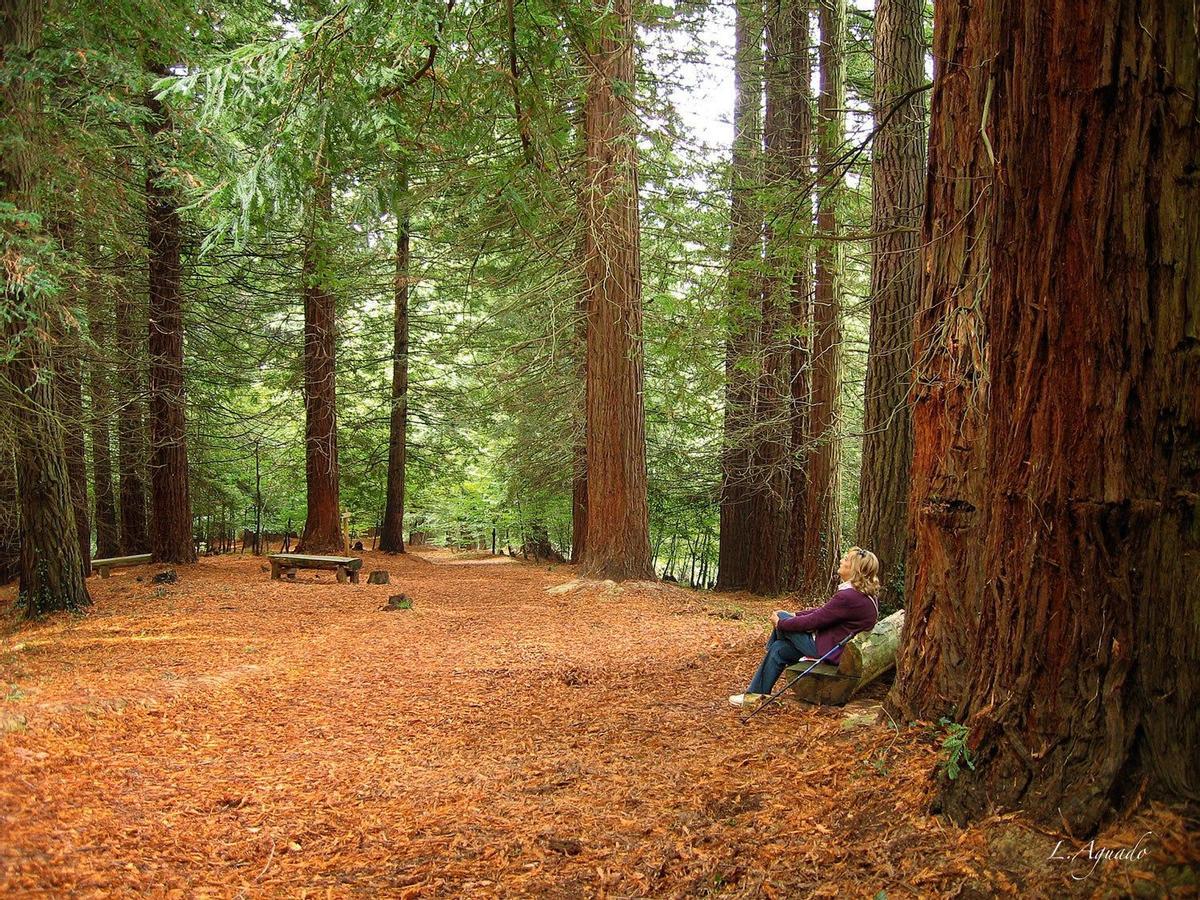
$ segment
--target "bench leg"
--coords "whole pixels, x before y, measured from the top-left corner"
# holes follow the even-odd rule
[[[107,567],[101,567],[99,570],[101,578],[107,579],[106,578],[110,577],[110,569]]]
[[[338,583],[347,583],[348,579],[346,568],[343,566],[338,566],[336,570],[336,575]]]
[[[359,572],[358,570],[354,570],[350,572],[350,582],[353,584],[358,584],[360,580]]]
[[[279,580],[281,577],[281,567],[279,563],[275,561],[271,561],[271,580]]]

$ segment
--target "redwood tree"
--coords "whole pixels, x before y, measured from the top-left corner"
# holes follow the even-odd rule
[[[875,17],[874,60],[876,134],[872,162],[871,328],[865,391],[859,514],[857,526],[858,542],[879,555],[885,588],[893,593],[902,588],[907,534],[907,503],[912,444],[912,420],[907,400],[912,364],[912,323],[920,293],[919,231],[925,170],[924,35],[924,0],[878,0]]]
[[[845,0],[819,0],[820,47],[819,52],[820,90],[816,131],[816,150],[819,179],[811,363],[812,369],[809,414],[808,480],[804,500],[805,514],[803,579],[804,588],[813,591],[829,588],[840,551],[839,471],[840,447],[837,415],[840,390],[842,251],[839,235],[839,206],[844,175],[839,160],[844,138],[844,76],[846,21]]]
[[[78,609],[90,604],[75,528],[62,421],[54,407],[54,378],[47,326],[58,313],[37,284],[39,279],[14,278],[13,273],[27,273],[39,264],[37,220],[29,215],[34,195],[39,93],[35,81],[24,76],[41,41],[45,5],[37,0],[14,0],[0,12],[0,62],[8,79],[0,96],[0,119],[6,151],[0,155],[0,198],[22,222],[6,240],[8,254],[3,291],[3,306],[8,314],[3,333],[5,363],[0,382],[12,418],[21,525],[20,595],[30,615],[65,609]]]
[[[754,353],[762,261],[763,220],[759,201],[762,155],[763,56],[762,44],[763,10],[761,0],[738,0],[735,6],[734,100],[731,193],[730,268],[726,308],[725,383],[717,588],[724,591],[739,590],[747,585],[752,546],[749,523],[752,489],[749,428],[752,409]]]
[[[148,341],[149,358],[151,506],[152,510],[151,551],[156,562],[193,563],[196,557],[193,541],[186,434],[183,359],[184,340],[182,312],[181,223],[174,186],[170,185],[162,159],[174,131],[169,113],[151,92],[146,100],[149,117],[150,152],[146,173],[147,227],[149,272]],[[165,68],[157,69],[159,75],[167,74]]]
[[[312,553],[344,551],[344,543],[341,531],[336,404],[336,300],[329,286],[325,254],[326,230],[332,210],[332,188],[325,162],[319,152],[303,260],[304,338],[304,381],[306,456],[307,517],[297,550]]]
[[[653,578],[649,539],[643,386],[642,313],[637,165],[637,119],[632,105],[635,82],[634,33],[631,0],[615,0],[600,24],[601,31],[587,51],[588,78],[584,111],[586,147],[585,152],[584,206],[588,319],[586,363],[588,531],[581,569],[587,575],[618,580]]]
[[[922,231],[922,267],[926,273],[914,325],[914,368],[911,398],[914,439],[908,513],[910,544],[906,565],[906,629],[897,659],[897,681],[889,699],[903,718],[936,718],[963,707],[967,661],[978,618],[982,576],[977,557],[978,529],[983,498],[988,381],[985,312],[990,297],[989,250],[994,192],[985,178],[962,177],[959,172],[991,173],[986,143],[974,132],[957,127],[962,120],[981,121],[989,83],[982,17],[969,15],[970,8],[945,3],[935,9],[934,77],[929,142],[929,167]]]
[[[144,353],[146,343],[144,325],[135,302],[134,263],[126,254],[118,254],[118,283],[115,299],[115,349],[118,360],[117,371],[122,388],[117,409],[117,465],[119,476],[119,506],[120,552],[124,554],[144,553],[150,549],[147,515],[147,497],[145,473],[146,456],[144,388],[145,384]]]
[[[104,354],[109,348],[109,332],[104,305],[96,280],[90,277],[87,286],[87,303],[89,334],[94,350],[89,363],[90,437],[92,448],[93,475],[97,554],[99,558],[115,556],[120,552],[120,534],[117,519],[117,507],[113,481],[112,448],[110,430],[112,406],[109,375],[110,361]]]
[[[971,632],[959,718],[967,723],[975,768],[942,785],[943,807],[957,819],[1018,807],[1083,834],[1143,786],[1162,795],[1200,800],[1200,722],[1195,715],[1200,657],[1200,531],[1196,527],[1200,476],[1200,367],[1195,324],[1200,316],[1200,183],[1196,176],[1200,129],[1200,52],[1195,8],[1166,0],[1126,0],[1100,5],[1079,2],[1050,7],[1027,0],[1007,0],[968,34],[984,64],[986,113],[970,139],[985,146],[974,168],[932,168],[933,178],[978,179],[993,193],[989,281],[984,305],[992,370],[981,515],[976,520],[978,622]]]
[[[410,221],[408,212],[404,209],[399,216],[395,267],[393,361],[391,405],[389,428],[389,449],[385,509],[380,537],[380,549],[386,552],[405,553],[404,529],[405,474],[407,450],[409,313],[410,261]],[[401,173],[401,193],[407,196],[407,174]]]

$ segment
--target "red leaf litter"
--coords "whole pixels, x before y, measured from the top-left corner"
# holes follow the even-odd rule
[[[363,570],[387,569],[390,585],[338,584],[331,573],[301,572],[296,581],[270,581],[262,560],[235,554],[180,568],[177,584],[152,584],[153,567],[124,569],[90,583],[95,605],[87,614],[23,623],[9,613],[0,652],[0,894],[72,896],[609,896],[922,897],[1195,895],[1200,838],[1182,809],[1144,804],[1097,836],[1094,847],[1148,846],[1141,859],[1088,861],[1089,844],[1001,815],[961,829],[928,812],[941,736],[927,725],[877,723],[882,685],[843,710],[787,703],[742,726],[726,695],[742,690],[758,661],[772,603],[742,596],[705,594],[665,585],[574,582],[573,569],[431,551],[401,556],[366,553]],[[385,610],[387,597],[400,591],[413,598],[412,610]],[[16,595],[12,584],[0,596],[7,607]]]

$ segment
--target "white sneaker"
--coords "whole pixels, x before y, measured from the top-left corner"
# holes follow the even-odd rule
[[[730,695],[729,700],[730,705],[737,707],[755,707],[762,701],[762,694],[752,693]]]

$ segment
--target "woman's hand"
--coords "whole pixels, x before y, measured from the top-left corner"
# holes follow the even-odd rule
[[[780,621],[780,616],[785,612],[777,610],[772,613],[771,617],[771,621],[772,627],[777,627]]]

